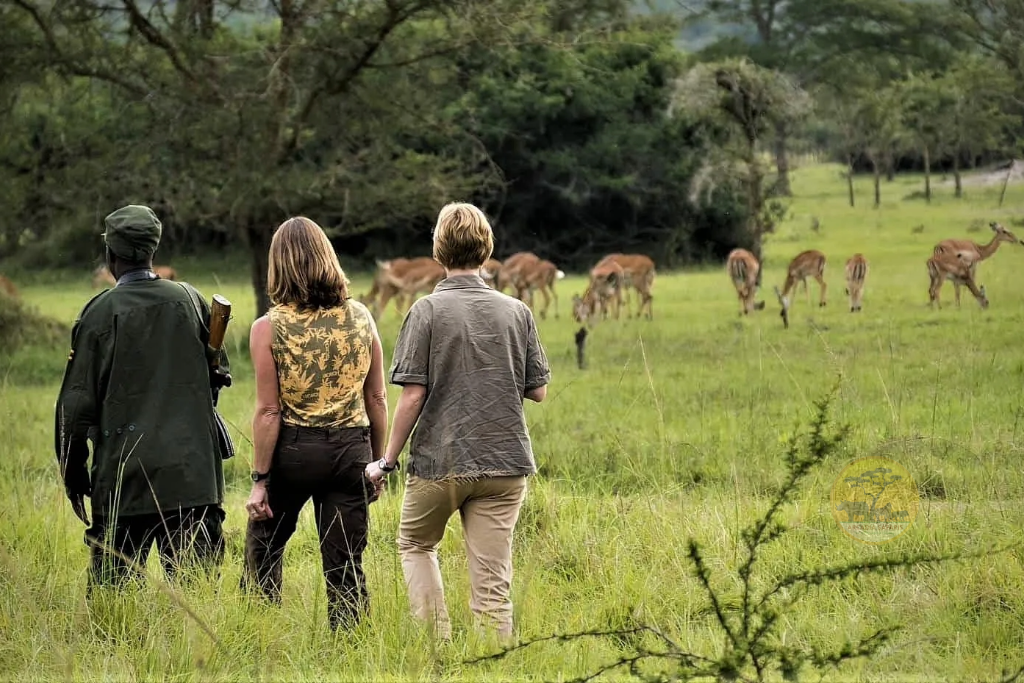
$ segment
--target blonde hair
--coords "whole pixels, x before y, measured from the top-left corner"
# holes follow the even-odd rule
[[[450,203],[441,208],[433,234],[433,258],[447,270],[480,268],[493,253],[493,232],[488,220],[482,211],[474,205],[466,203]]]
[[[300,216],[288,219],[277,228],[273,236],[269,251],[267,291],[272,304],[290,304],[302,309],[328,308],[340,305],[349,298],[348,281],[330,241],[320,226],[308,218]]]

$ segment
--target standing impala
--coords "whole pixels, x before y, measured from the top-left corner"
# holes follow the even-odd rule
[[[1022,244],[1015,235],[996,222],[991,222],[990,227],[995,234],[989,243],[982,245],[970,240],[950,239],[944,240],[935,245],[933,252],[934,256],[947,258],[958,255],[970,268],[972,279],[976,279],[978,263],[992,256],[1003,242],[1014,244]],[[961,283],[957,279],[949,278],[953,281],[956,299],[959,304]],[[939,285],[941,287],[942,279]]]
[[[782,298],[789,302],[789,292],[794,291],[798,282],[802,282],[807,295],[808,303],[810,303],[810,298],[807,277],[812,277],[819,283],[820,291],[819,306],[825,306],[827,286],[823,277],[827,257],[821,252],[816,250],[808,250],[798,254],[790,263],[787,272],[787,276],[781,294]]]
[[[857,253],[847,261],[845,268],[847,287],[846,291],[850,299],[850,312],[861,312],[861,302],[865,280],[868,270],[868,264],[866,259],[861,253]]]
[[[966,286],[978,301],[982,309],[988,309],[989,303],[984,286],[976,286],[972,269],[973,262],[959,254],[944,254],[940,256],[934,255],[928,259],[926,264],[930,279],[929,294],[929,306],[941,308],[939,292],[944,281],[949,278],[955,286],[956,306],[960,307],[960,285]]]
[[[602,261],[611,261],[617,264],[622,268],[623,274],[622,290],[627,310],[627,317],[632,317],[628,293],[630,288],[636,289],[639,299],[639,306],[637,312],[637,318],[641,317],[646,307],[648,319],[653,319],[653,313],[652,309],[653,295],[651,291],[656,276],[655,265],[650,257],[640,254],[625,254],[615,253],[605,257]]]
[[[741,301],[741,315],[745,315],[755,310],[762,310],[765,306],[765,301],[755,302],[757,276],[760,269],[760,265],[756,257],[747,250],[738,248],[731,251],[727,258],[726,269]]]

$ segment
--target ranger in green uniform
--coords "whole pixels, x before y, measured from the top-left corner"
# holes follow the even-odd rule
[[[152,270],[152,258],[161,238],[161,223],[150,208],[131,204],[105,217],[106,262],[118,283],[90,300],[75,322],[65,376],[56,405],[55,446],[67,495],[77,516],[88,526],[84,497],[90,496],[93,520],[84,537],[91,550],[90,584],[119,582],[143,565],[153,542],[170,576],[184,563],[197,562],[209,570],[218,567],[223,556],[223,466],[217,436],[205,335],[211,314],[204,298],[188,285],[160,279]],[[87,440],[93,442],[91,467],[86,467],[89,456]],[[227,359],[221,351],[220,366],[226,369]]]

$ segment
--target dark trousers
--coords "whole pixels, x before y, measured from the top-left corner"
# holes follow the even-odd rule
[[[306,502],[312,498],[328,598],[328,613],[331,628],[354,625],[368,608],[368,597],[362,565],[362,556],[367,543],[368,507],[373,498],[373,487],[365,477],[364,471],[372,456],[368,428],[321,429],[282,425],[275,451],[268,485],[268,500],[273,519],[248,522],[245,544],[245,569],[242,587],[254,582],[266,597],[277,603],[281,598],[283,557],[286,544],[295,531],[299,514]]]
[[[93,525],[85,532],[85,542],[90,548],[89,592],[96,585],[116,585],[130,578],[140,578],[152,545],[156,544],[162,565],[170,578],[174,579],[185,570],[198,569],[207,572],[218,571],[224,555],[223,521],[226,515],[220,505],[208,505],[152,514],[110,517],[94,514]]]

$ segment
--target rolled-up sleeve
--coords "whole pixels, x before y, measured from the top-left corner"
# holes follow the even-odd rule
[[[390,383],[397,385],[414,384],[428,386],[431,337],[431,308],[422,300],[415,303],[410,309],[401,327],[395,347],[390,372]]]
[[[546,385],[550,382],[551,376],[550,367],[538,334],[533,316],[527,311],[528,315],[527,336],[528,334],[525,381],[525,390],[530,391]]]

